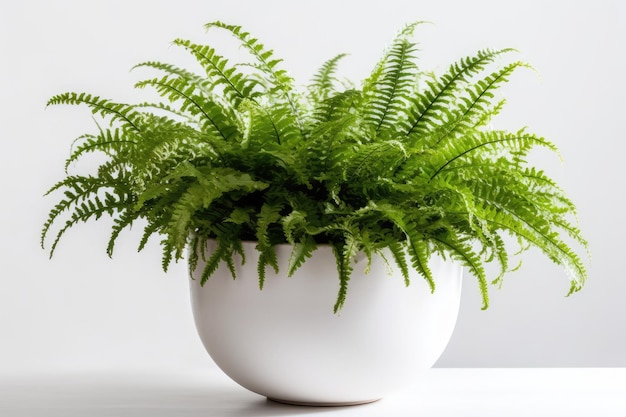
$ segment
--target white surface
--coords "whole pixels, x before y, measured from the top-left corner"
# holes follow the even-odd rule
[[[14,377],[0,376],[0,415],[4,417],[196,417],[255,417],[316,415],[324,416],[397,417],[417,416],[436,417],[623,417],[626,413],[626,368],[616,369],[434,369],[423,374],[417,383],[377,402],[365,405],[334,408],[325,408],[290,406],[269,401],[238,386],[217,370],[188,372],[118,373],[112,372],[37,374]]]
[[[439,257],[431,259],[430,265],[433,275],[439,279],[436,294],[431,294],[429,286],[416,272],[410,275],[411,285],[407,288],[398,267],[388,266],[378,254],[372,257],[369,274],[363,273],[369,262],[365,255],[356,263],[350,281],[349,297],[340,312],[332,313],[337,293],[336,262],[332,247],[324,245],[289,278],[285,272],[275,274],[269,267],[263,291],[259,291],[257,273],[259,253],[252,242],[243,242],[246,264],[236,263],[237,279],[233,280],[227,267],[223,264],[202,288],[200,282],[205,265],[201,256],[194,280],[190,281],[194,318],[200,338],[216,364],[235,381],[254,392],[279,400],[301,403],[355,403],[379,399],[419,371],[430,368],[441,355],[449,340],[455,326],[461,295],[462,268],[459,263]],[[279,245],[275,250],[280,271],[287,271],[292,249],[291,245]],[[207,260],[216,248],[216,241],[208,242]],[[393,259],[389,252],[386,259]]]
[[[88,109],[65,107],[43,108],[51,95],[69,90],[86,91],[117,100],[143,101],[149,92],[132,90],[133,81],[155,74],[128,70],[138,62],[154,58],[183,65],[187,56],[169,43],[180,36],[208,42],[201,25],[216,18],[243,26],[284,58],[286,67],[303,83],[323,61],[340,52],[350,53],[340,67],[341,73],[358,80],[370,70],[384,46],[403,23],[416,19],[434,22],[417,30],[422,67],[443,71],[450,61],[484,47],[514,47],[541,73],[518,72],[504,90],[509,106],[495,125],[516,128],[526,125],[558,144],[565,161],[561,167],[556,159],[538,157],[579,206],[581,226],[590,240],[594,257],[587,286],[581,293],[565,299],[568,287],[564,273],[538,254],[530,253],[521,270],[507,278],[501,291],[492,289],[490,310],[481,312],[477,285],[471,277],[465,283],[459,323],[439,366],[626,366],[626,280],[622,271],[626,222],[621,220],[626,202],[624,158],[626,147],[623,124],[626,104],[624,40],[626,36],[625,0],[524,0],[517,1],[335,0],[299,1],[131,0],[88,1],[80,0],[4,0],[0,2],[0,272],[0,371],[66,366],[73,367],[141,365],[194,366],[209,361],[193,329],[185,267],[176,264],[167,275],[160,271],[160,252],[155,240],[140,256],[134,253],[141,229],[123,234],[112,261],[105,256],[109,222],[86,225],[69,232],[51,262],[38,245],[40,227],[55,199],[42,197],[43,192],[62,175],[63,161],[75,136],[96,130]],[[220,37],[215,46],[232,50],[233,43]]]

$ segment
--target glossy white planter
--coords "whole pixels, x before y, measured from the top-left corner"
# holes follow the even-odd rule
[[[369,274],[363,274],[366,259],[356,263],[350,283],[346,302],[339,315],[332,312],[338,289],[338,282],[335,259],[330,247],[320,247],[292,278],[274,274],[270,267],[263,291],[259,290],[256,266],[258,258],[254,243],[244,243],[247,263],[242,266],[237,262],[237,279],[233,280],[224,264],[201,288],[198,276],[204,265],[200,263],[191,284],[192,309],[198,333],[207,351],[219,367],[236,382],[252,391],[278,401],[300,404],[329,405],[346,405],[374,401],[407,382],[419,372],[432,366],[447,345],[456,321],[460,300],[462,268],[457,264],[437,258],[432,259],[430,265],[436,280],[436,292],[431,294],[427,284],[421,276],[414,274],[408,289],[397,270],[391,276],[382,258],[375,257]],[[286,244],[276,248],[281,270],[285,271],[291,248]]]

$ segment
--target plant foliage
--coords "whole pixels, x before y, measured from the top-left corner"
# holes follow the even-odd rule
[[[190,267],[197,267],[199,250],[210,238],[218,241],[217,249],[207,260],[202,279],[203,284],[223,261],[234,274],[234,255],[242,252],[241,240],[257,240],[260,253],[258,269],[261,286],[268,268],[279,269],[273,246],[286,242],[293,245],[288,274],[293,274],[322,243],[332,245],[337,261],[339,289],[335,312],[344,304],[355,254],[361,250],[369,256],[387,249],[408,283],[409,267],[419,271],[434,291],[436,283],[427,262],[434,252],[459,261],[477,278],[486,309],[488,302],[487,262],[497,263],[501,272],[493,281],[497,283],[510,268],[510,252],[535,247],[569,272],[572,293],[580,289],[586,277],[585,265],[570,245],[587,245],[575,222],[575,206],[553,180],[525,162],[530,151],[540,146],[556,152],[554,144],[526,130],[511,132],[489,128],[488,124],[504,105],[495,93],[515,71],[528,65],[515,61],[499,68],[495,59],[512,54],[513,50],[484,50],[453,63],[445,73],[437,76],[419,69],[412,34],[418,23],[408,24],[393,40],[367,79],[357,88],[338,81],[336,70],[343,53],[325,62],[305,89],[299,90],[272,51],[240,27],[214,21],[206,29],[228,31],[249,51],[249,63],[232,63],[213,48],[177,38],[173,44],[188,51],[199,63],[200,73],[155,61],[137,65],[160,74],[136,84],[136,88],[152,88],[163,97],[163,102],[126,105],[84,93],[66,93],[52,97],[48,104],[86,105],[110,124],[78,139],[65,167],[93,152],[103,153],[107,158],[92,175],[68,175],[49,190],[63,194],[51,211],[40,236],[42,245],[57,223],[50,248],[51,257],[62,235],[75,224],[108,215],[114,219],[107,251],[111,256],[119,233],[141,219],[144,230],[139,249],[155,234],[161,240],[164,270],[191,246]]]

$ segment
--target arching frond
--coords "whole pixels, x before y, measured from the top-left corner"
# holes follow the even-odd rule
[[[350,277],[353,269],[352,262],[359,248],[359,244],[350,233],[344,234],[345,242],[338,242],[333,244],[333,249],[336,259],[339,277],[339,292],[333,309],[335,313],[339,312],[343,306],[346,299]]]
[[[474,129],[484,121],[485,117],[489,118],[494,111],[494,107],[490,104],[494,97],[494,92],[504,83],[508,82],[510,75],[517,69],[521,67],[529,67],[529,65],[523,62],[515,62],[488,75],[484,78],[468,86],[456,102],[456,106],[450,106],[451,108],[444,112],[445,116],[445,123],[437,130],[437,134],[433,136],[435,140],[432,146],[436,146],[440,143],[447,140],[452,140],[456,137]]]
[[[346,165],[347,165],[346,173],[347,177],[360,176],[366,173],[374,173],[373,177],[381,176],[386,172],[390,172],[406,158],[407,154],[401,142],[392,140],[376,143],[368,143],[360,146]]]
[[[413,98],[409,117],[404,121],[407,137],[424,138],[447,121],[442,119],[458,99],[458,94],[471,82],[471,77],[484,70],[487,65],[492,62],[500,55],[515,51],[511,49],[502,49],[500,50],[481,50],[476,55],[464,58],[452,64],[447,72],[442,76],[427,83],[427,87]]]
[[[498,151],[513,152],[524,152],[539,146],[544,147],[556,152],[556,147],[551,143],[545,139],[532,134],[521,131],[514,133],[502,131],[486,131],[481,132],[476,132],[472,135],[465,136],[462,141],[450,142],[446,148],[440,149],[433,156],[432,160],[437,167],[430,179],[434,178],[443,170],[451,164],[464,158],[473,156],[473,154],[497,154]]]
[[[474,251],[469,243],[467,238],[460,237],[448,230],[446,233],[439,234],[432,237],[433,243],[443,252],[449,254],[452,258],[457,260],[467,267],[478,280],[480,292],[483,300],[483,310],[488,308],[489,304],[488,287],[487,279],[482,260]]]
[[[287,101],[295,107],[295,100],[292,96],[294,88],[294,79],[283,69],[279,69],[278,66],[283,59],[274,58],[274,52],[268,49],[257,39],[250,35],[250,33],[243,30],[241,26],[235,25],[231,25],[218,21],[204,25],[208,29],[215,27],[224,29],[230,32],[241,41],[242,45],[255,57],[257,65],[255,67],[261,70],[269,81]]]
[[[406,42],[413,34],[418,25],[425,23],[420,21],[414,21],[406,24],[396,35],[387,49],[382,53],[381,57],[374,67],[369,76],[363,81],[363,90],[365,91],[369,90],[372,86],[376,85],[384,75],[387,64],[394,48],[397,48],[398,45]]]
[[[312,256],[317,247],[315,240],[310,236],[305,235],[302,240],[294,244],[289,260],[288,265],[288,276],[293,276],[296,270],[298,270],[306,260]]]
[[[255,80],[239,71],[233,66],[228,66],[228,60],[216,53],[215,49],[207,45],[199,45],[183,39],[175,39],[174,44],[185,48],[193,55],[202,66],[206,72],[210,85],[214,88],[221,87],[227,102],[233,103],[233,107],[237,107],[241,101],[246,98],[253,98],[259,93],[254,91],[257,84]]]
[[[225,110],[217,103],[195,93],[196,88],[194,84],[190,84],[186,78],[173,78],[166,76],[162,78],[158,78],[142,81],[136,84],[136,88],[142,88],[146,86],[152,86],[163,96],[172,102],[181,100],[180,108],[182,112],[187,112],[194,116],[199,117],[199,122],[202,130],[206,132],[210,132],[220,136],[225,140],[229,140],[234,135],[238,134],[238,130],[234,121],[229,119]]]
[[[122,128],[139,131],[138,120],[139,115],[133,106],[121,103],[117,103],[92,95],[85,93],[79,93],[69,92],[53,96],[48,102],[47,106],[62,104],[73,105],[85,104],[91,109],[94,114],[98,114],[104,117],[111,117],[112,121],[120,122]]]
[[[313,76],[308,88],[310,92],[311,104],[315,106],[339,92],[334,88],[337,81],[334,75],[337,69],[340,60],[347,56],[347,54],[343,53],[335,56],[324,63]]]
[[[80,137],[74,142],[75,146],[70,156],[66,161],[65,166],[66,173],[70,165],[78,160],[86,154],[94,152],[101,152],[107,155],[113,155],[119,153],[129,152],[129,148],[137,144],[137,138],[128,135],[119,128],[102,130],[98,135],[85,134]]]

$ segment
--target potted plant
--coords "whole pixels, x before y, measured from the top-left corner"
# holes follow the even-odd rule
[[[305,88],[299,90],[272,51],[240,27],[213,21],[206,28],[229,31],[249,53],[250,62],[231,63],[210,46],[179,39],[173,42],[197,58],[202,75],[173,65],[151,61],[136,65],[162,74],[135,84],[139,88],[152,87],[166,100],[154,103],[122,104],[85,93],[65,93],[51,97],[49,104],[84,104],[110,124],[78,138],[65,167],[95,151],[107,157],[92,175],[69,174],[49,190],[63,193],[42,228],[42,247],[55,224],[60,223],[50,247],[51,256],[64,233],[76,224],[108,215],[114,220],[106,252],[111,256],[119,233],[139,220],[143,227],[139,250],[153,237],[161,239],[163,268],[188,257],[194,315],[201,339],[219,366],[243,386],[272,398],[295,403],[356,403],[378,399],[401,377],[432,364],[445,347],[457,316],[462,266],[475,278],[487,309],[489,282],[498,284],[511,269],[510,256],[534,246],[569,272],[571,294],[581,288],[586,276],[585,265],[571,245],[588,245],[575,223],[575,206],[551,178],[526,162],[530,151],[540,146],[556,152],[554,144],[524,129],[512,132],[488,127],[505,103],[494,94],[515,70],[529,66],[519,61],[494,67],[496,59],[512,54],[513,50],[483,50],[451,65],[442,76],[418,69],[412,34],[418,23],[407,24],[391,42],[367,79],[357,86],[335,77],[341,54],[325,62]],[[489,278],[484,268],[489,262],[498,265],[499,273]]]

